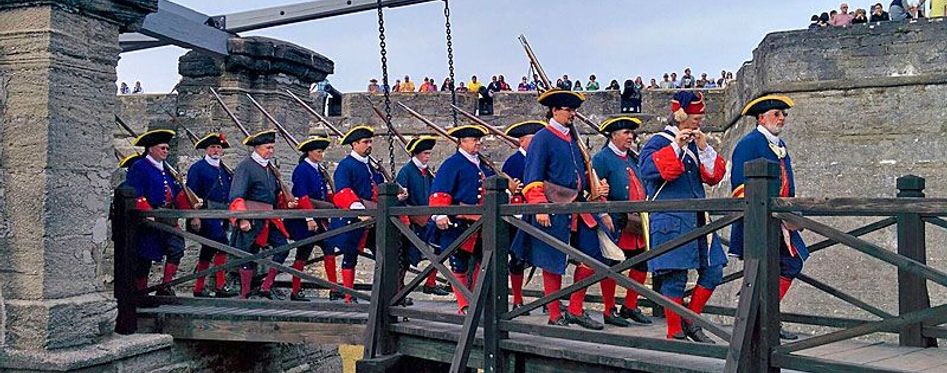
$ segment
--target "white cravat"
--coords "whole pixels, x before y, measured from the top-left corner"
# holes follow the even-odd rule
[[[350,154],[353,158],[360,162],[364,164],[368,167],[369,158],[367,156],[363,157],[353,150]],[[366,208],[362,202],[356,201],[351,204],[349,208],[352,209],[364,209]],[[370,174],[371,176],[371,171]]]
[[[159,170],[164,171],[163,163],[164,162],[155,160],[151,155],[147,155],[146,158],[149,162],[151,164],[156,168]]]
[[[621,157],[626,157],[627,155],[627,151],[620,150],[613,142],[609,141],[608,143],[608,147],[617,155]]]
[[[420,170],[424,170],[429,166],[426,164],[424,164],[419,160],[415,157],[412,157],[411,160],[416,167]]]
[[[353,158],[359,161],[359,162],[367,164],[369,162],[369,158],[367,156],[363,157],[353,150],[350,154]]]
[[[458,152],[462,155],[469,161],[473,163],[479,167],[480,165],[480,161],[478,156],[468,153],[462,149],[458,147]]]
[[[518,150],[519,154],[520,153],[524,156],[526,156],[526,149],[525,149],[521,147],[519,147]]]
[[[557,122],[554,118],[550,118],[549,123],[552,127],[564,135],[569,135],[570,130],[568,127],[561,124]]]
[[[220,159],[216,159],[208,155],[204,155],[204,160],[209,164],[214,167],[219,167],[220,165]]]
[[[256,152],[255,151],[251,153],[251,158],[262,167],[267,167],[269,164],[269,160],[264,158]]]
[[[759,132],[763,134],[769,142],[775,145],[780,145],[780,140],[777,136],[773,134],[767,129],[763,126],[759,124],[756,128]]]
[[[304,161],[312,167],[317,170],[319,170],[319,164],[310,160],[307,156],[305,159],[304,157]]]

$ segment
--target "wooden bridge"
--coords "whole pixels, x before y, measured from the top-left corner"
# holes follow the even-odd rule
[[[762,161],[748,164],[745,199],[522,205],[508,205],[505,179],[489,178],[483,206],[397,207],[396,184],[381,185],[376,210],[286,210],[250,212],[161,210],[142,212],[134,209],[134,196],[126,189],[117,189],[113,215],[113,239],[115,243],[115,295],[119,304],[117,327],[119,333],[152,332],[169,334],[179,339],[298,343],[344,343],[365,345],[364,359],[358,362],[358,372],[457,372],[477,368],[490,372],[632,371],[691,372],[752,372],[775,371],[848,372],[947,371],[947,349],[937,348],[937,338],[947,338],[947,305],[930,306],[927,283],[947,287],[947,273],[926,265],[925,232],[927,225],[947,229],[947,199],[923,198],[923,179],[911,176],[898,179],[898,198],[854,199],[777,198],[776,165]],[[185,283],[220,270],[231,270],[251,261],[303,278],[308,287],[337,290],[363,300],[357,305],[318,300],[310,303],[275,301],[148,296],[157,286],[138,292],[132,282],[135,232],[141,225],[161,230],[225,251],[233,257],[226,265],[175,278],[172,285]],[[809,247],[814,256],[832,245],[854,250],[898,268],[898,314],[891,314],[806,274],[798,279],[873,316],[861,319],[828,315],[780,313],[778,298],[778,251],[781,221],[791,222],[826,239]],[[663,254],[687,242],[719,230],[742,219],[745,226],[746,255],[742,270],[726,276],[724,282],[742,282],[738,307],[709,307],[700,316],[620,274],[633,266]],[[707,211],[718,217],[712,222],[610,268],[515,217],[520,214],[603,212]],[[657,305],[670,308],[711,334],[718,344],[701,344],[665,339],[664,323],[599,331],[547,325],[538,308],[608,277],[616,280],[620,286],[637,289],[645,307]],[[145,218],[298,218],[351,217],[371,214],[371,219],[253,255]],[[367,225],[376,229],[376,259],[373,283],[349,289],[269,260],[272,255]],[[546,242],[595,270],[596,274],[547,297],[536,291],[525,294],[536,299],[513,311],[509,306],[507,260],[511,226]],[[416,301],[411,307],[400,304],[434,270],[453,284],[455,280],[443,263],[464,238],[479,230],[483,240],[483,264],[472,290],[461,289],[472,303],[467,315],[458,315],[453,301]],[[482,216],[452,245],[438,254],[398,219],[399,215],[470,214]],[[398,283],[398,252],[402,236],[419,247],[430,263],[402,288]],[[778,335],[780,322],[828,327],[830,331],[782,344]],[[812,219],[819,216],[877,217],[878,221],[844,232]],[[892,251],[858,237],[893,226],[897,227],[897,248]],[[862,336],[896,334],[898,343],[871,342]],[[589,294],[586,300],[599,303],[602,298]],[[713,320],[730,320],[725,325]]]

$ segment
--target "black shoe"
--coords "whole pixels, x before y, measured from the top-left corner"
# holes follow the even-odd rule
[[[603,318],[605,324],[608,324],[620,327],[628,327],[632,323],[619,316],[618,312],[613,309],[612,310],[604,314]]]
[[[468,311],[468,306],[464,306],[458,310],[458,314],[461,315],[467,315]]]
[[[588,313],[584,311],[581,315],[573,315],[567,310],[564,314],[567,321],[571,324],[577,324],[585,328],[593,330],[600,330],[604,329],[604,325],[601,323],[591,318]]]
[[[399,305],[403,307],[406,307],[414,305],[413,299],[410,297],[404,297],[400,303],[399,301]]]
[[[206,289],[201,290],[203,291],[197,292],[193,292],[193,297],[198,298],[208,298],[212,297],[212,294]]]
[[[705,334],[700,326],[688,324],[687,322],[682,320],[682,327],[685,335],[693,341],[700,343],[713,344],[717,344],[712,339]]]
[[[239,293],[231,290],[231,289],[225,286],[215,291],[215,297],[218,298],[230,298],[239,295]]]
[[[667,339],[670,339],[682,341],[688,341],[688,339],[686,335],[682,332],[678,332]]]
[[[665,316],[664,308],[663,306],[655,305],[652,309],[652,317],[655,318],[664,318]]]
[[[780,328],[779,333],[780,339],[787,340],[797,340],[799,337],[795,334],[786,330],[780,324]]]
[[[268,290],[264,291],[265,290],[259,290],[256,295],[260,298],[264,298],[266,299],[273,300],[274,298],[272,292]]]
[[[331,301],[337,300],[344,299],[344,294],[340,292],[334,290],[330,290],[329,292],[328,299]]]
[[[436,287],[449,294],[452,293],[453,293],[453,288],[449,285],[445,285],[441,284],[443,285],[436,285]]]
[[[554,320],[548,320],[547,323],[548,325],[559,326],[568,327],[570,324],[568,320],[564,317],[560,316],[558,319]]]
[[[304,293],[300,292],[298,293],[293,293],[289,296],[291,301],[308,302],[310,301],[309,298],[304,295]]]
[[[350,297],[352,298],[344,303],[349,304],[359,304],[359,302],[358,298],[354,297]]]
[[[513,304],[512,309],[512,311],[524,306],[521,304]],[[529,316],[530,314],[530,312],[528,311],[524,313],[520,316]]]
[[[634,308],[632,309],[622,306],[619,312],[619,316],[625,319],[629,319],[635,322],[642,324],[652,324],[652,320],[645,315],[639,308]]]
[[[166,296],[175,297],[176,295],[174,291],[171,287],[167,286],[160,286],[156,291],[155,295],[158,296]]]
[[[431,287],[427,286],[423,286],[421,291],[425,294],[430,294],[438,296],[445,296],[450,294],[449,292],[445,291],[442,287],[438,286],[433,286]]]

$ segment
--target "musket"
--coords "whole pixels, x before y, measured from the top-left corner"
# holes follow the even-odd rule
[[[409,157],[413,157],[411,153],[407,148],[408,141],[405,136],[392,125],[388,127],[395,135],[403,146],[402,149]],[[377,116],[385,123],[385,115],[377,107],[372,104],[370,100],[367,96],[362,96],[369,104]],[[436,177],[436,172],[434,168],[429,165],[428,167],[428,171],[432,177]]]
[[[451,104],[450,106],[455,110],[460,113],[467,118],[484,127],[489,131],[502,140],[504,140],[503,142],[511,146],[515,150],[520,148],[519,141],[507,135],[502,131],[494,127],[473,114],[460,108],[455,105]]]
[[[286,142],[294,149],[298,149],[300,142],[278,121],[267,111],[247,92],[247,96],[255,107],[272,123],[273,123]],[[331,193],[335,194],[335,186],[333,181],[324,165],[320,163],[318,166],[318,170],[328,185]]]
[[[599,190],[600,180],[596,172],[592,167],[591,160],[588,150],[580,138],[577,128],[574,125],[569,127],[572,136],[576,139],[576,143],[581,155],[588,174],[590,185],[590,193],[589,200],[595,201],[601,197]],[[525,50],[531,64],[543,82],[547,87],[552,87],[548,77],[545,73],[538,61],[532,49],[526,40],[525,36],[521,34],[518,38]],[[576,111],[576,115],[580,120],[593,127],[598,132],[597,127],[588,118]]]
[[[201,203],[200,199],[186,184],[181,174],[179,173],[171,166],[166,162],[162,162],[168,172],[182,187],[189,204],[193,207]],[[130,135],[137,138],[138,134],[119,117],[116,114],[114,117],[117,124],[122,128]]]
[[[180,124],[176,124],[177,121],[176,116],[171,115],[171,114],[167,112],[165,113],[172,117],[172,121],[179,127],[184,130],[185,133],[190,140],[195,146],[200,141],[199,137],[186,127]],[[221,167],[228,175],[233,176],[233,170],[222,161],[221,159],[220,164]]]
[[[285,91],[308,112],[319,120],[327,128],[341,139],[345,135],[326,118],[315,110],[310,106],[289,90]],[[375,169],[382,174],[386,182],[393,182],[393,179],[391,175],[381,164],[377,159],[370,155],[368,157],[370,162]]]
[[[456,145],[459,145],[459,140],[452,137],[443,129],[422,115],[401,102],[396,103],[410,114],[422,122],[436,132],[436,133],[449,140]],[[509,188],[515,188],[516,183],[514,179],[500,169],[488,158],[483,153],[477,153],[478,157],[484,164],[498,175],[510,180]]]
[[[248,138],[251,134],[235,115],[227,106],[223,101],[217,92],[213,88],[209,88],[216,100],[218,102],[225,112],[244,135]],[[268,162],[268,168],[274,175],[279,188],[287,200],[291,199],[293,195],[290,189],[282,181],[281,174],[278,169],[274,166],[272,162]]]

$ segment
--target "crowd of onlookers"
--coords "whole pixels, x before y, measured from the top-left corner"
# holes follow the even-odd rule
[[[143,89],[140,81],[136,81],[134,86],[131,90],[126,82],[121,82],[119,89],[119,94],[139,94],[143,93]]]
[[[927,5],[926,0],[911,1],[907,0],[893,0],[886,11],[882,3],[877,3],[871,6],[869,10],[861,8],[851,11],[847,3],[841,3],[838,10],[834,10],[811,16],[809,29],[832,27],[843,27],[858,24],[893,21],[902,21],[923,18],[927,16]]]

